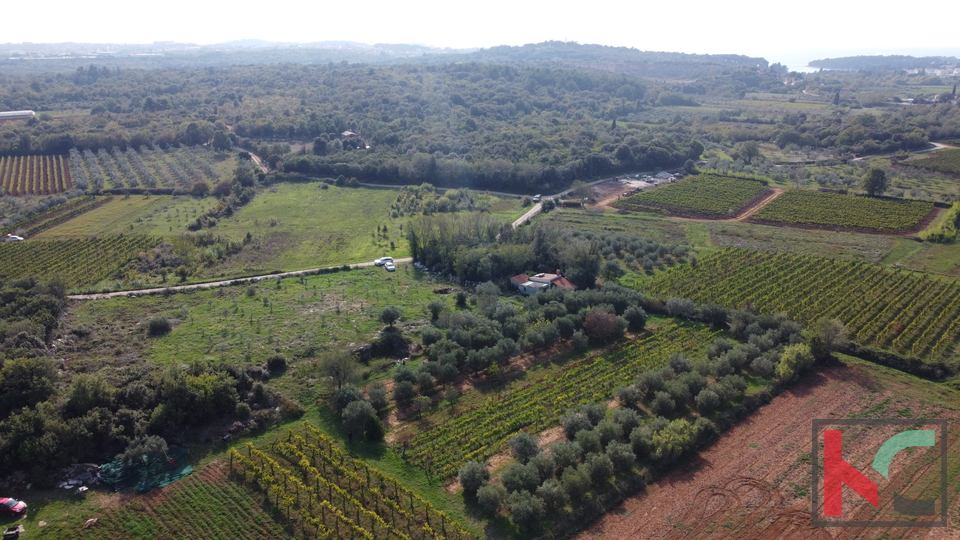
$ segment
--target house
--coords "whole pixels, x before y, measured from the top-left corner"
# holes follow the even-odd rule
[[[520,293],[528,296],[536,293],[542,290],[546,290],[557,287],[572,290],[576,289],[576,285],[560,275],[558,270],[557,274],[540,273],[530,276],[523,274],[511,277],[511,281]]]
[[[354,139],[359,137],[359,135],[351,131],[345,131],[341,133],[341,137],[344,139]]]

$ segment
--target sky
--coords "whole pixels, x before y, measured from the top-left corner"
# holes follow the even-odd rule
[[[277,0],[269,3],[235,3],[176,0],[146,3],[112,0],[50,0],[41,4],[7,0],[3,9],[4,19],[34,21],[28,24],[5,24],[0,32],[0,43],[54,43],[71,41],[85,43],[149,43],[163,41],[210,44],[242,39],[293,42],[344,40],[366,43],[414,43],[440,47],[465,48],[523,44],[554,40],[632,47],[643,50],[759,56],[784,63],[855,54],[935,54],[960,56],[960,42],[948,27],[960,18],[960,3],[946,2],[918,10],[904,5],[884,9],[880,3],[810,0],[802,2],[687,0],[681,3],[637,1],[579,3],[535,0],[488,0],[472,3],[426,0],[406,1],[386,0],[342,1]],[[45,14],[39,15],[36,8],[42,5]]]

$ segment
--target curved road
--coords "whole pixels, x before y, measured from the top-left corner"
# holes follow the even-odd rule
[[[105,293],[74,295],[67,296],[72,300],[89,300],[104,299],[122,296],[136,296],[156,294],[162,294],[168,291],[177,292],[188,290],[204,289],[220,287],[284,277],[295,277],[327,269],[342,268],[342,265],[319,268],[239,278],[221,281],[200,283],[159,288],[120,291]],[[374,266],[373,261],[348,265],[352,268],[357,268]],[[405,263],[412,262],[412,258],[396,258],[394,263]]]

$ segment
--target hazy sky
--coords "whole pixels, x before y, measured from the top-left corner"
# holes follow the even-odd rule
[[[236,3],[177,0],[143,3],[114,0],[54,0],[42,3],[5,0],[4,19],[30,21],[26,24],[5,24],[0,32],[0,43],[38,42],[150,43],[154,41],[173,41],[206,44],[249,38],[297,42],[348,40],[369,43],[412,43],[459,48],[525,44],[553,39],[634,47],[638,49],[700,53],[732,53],[763,56],[772,61],[852,54],[960,54],[960,42],[950,28],[960,17],[960,4],[948,2],[919,6],[825,0],[786,3],[754,0],[727,2],[714,0],[589,2],[583,3],[531,0],[487,0],[469,3],[434,0],[398,1],[290,0]]]

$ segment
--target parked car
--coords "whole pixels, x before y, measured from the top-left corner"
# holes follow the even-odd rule
[[[375,266],[383,266],[387,263],[393,263],[393,261],[392,257],[381,257],[383,258],[376,259],[374,262]]]
[[[541,202],[541,196],[542,195],[538,194],[533,197],[533,202],[537,203]]]
[[[21,515],[27,510],[27,504],[23,501],[18,500],[11,498],[0,498],[0,514],[11,515]]]
[[[386,262],[384,265],[385,269],[389,272],[394,272],[395,270],[395,265],[391,262]]]
[[[24,239],[23,237],[7,233],[3,238],[2,236],[2,240],[7,241],[23,241]]]

